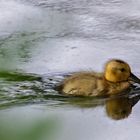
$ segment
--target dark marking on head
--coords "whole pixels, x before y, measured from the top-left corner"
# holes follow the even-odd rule
[[[121,60],[118,59],[114,61],[116,61],[116,62],[125,64],[125,62]]]

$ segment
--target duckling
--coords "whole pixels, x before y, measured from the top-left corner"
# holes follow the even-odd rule
[[[112,95],[117,94],[124,91],[130,87],[131,87],[132,83],[131,84],[132,81],[138,83],[140,83],[140,79],[139,79],[133,74],[131,72],[130,66],[125,62],[121,60],[115,59],[111,59],[113,60],[109,60],[105,65],[105,68],[103,73],[89,72],[81,72],[75,73],[72,75],[68,77],[57,87],[58,91],[66,95],[81,96],[95,96]]]

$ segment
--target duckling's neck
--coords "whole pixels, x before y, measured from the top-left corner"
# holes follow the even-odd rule
[[[124,80],[118,81],[120,80],[116,81],[109,80],[104,77],[104,80],[108,82],[109,83],[116,84],[125,83],[123,82],[128,82],[128,80]]]

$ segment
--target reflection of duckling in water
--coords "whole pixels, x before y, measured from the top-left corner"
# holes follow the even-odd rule
[[[76,73],[71,76],[67,78],[56,88],[58,91],[67,95],[80,96],[92,96],[109,95],[113,95],[121,92],[124,91],[130,87],[132,81],[138,83],[140,83],[140,81],[136,76],[131,73],[131,70],[128,64],[125,62],[121,60],[118,60],[115,59],[108,61],[105,66],[105,69],[103,75],[102,73],[86,72],[82,72]]]
[[[132,98],[126,97],[116,98],[106,101],[106,112],[108,116],[109,117],[115,120],[118,120],[126,118],[129,116],[132,110],[132,108],[140,99],[140,95]]]
[[[107,115],[113,119],[118,120],[128,117],[132,110],[132,106],[130,102],[129,98],[120,98],[116,99],[108,100],[106,103],[106,109]]]

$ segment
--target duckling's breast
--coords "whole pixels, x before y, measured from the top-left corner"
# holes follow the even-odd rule
[[[131,85],[128,81],[124,82],[112,83],[110,83],[108,81],[108,94],[112,95],[115,94],[122,92],[128,89]]]

